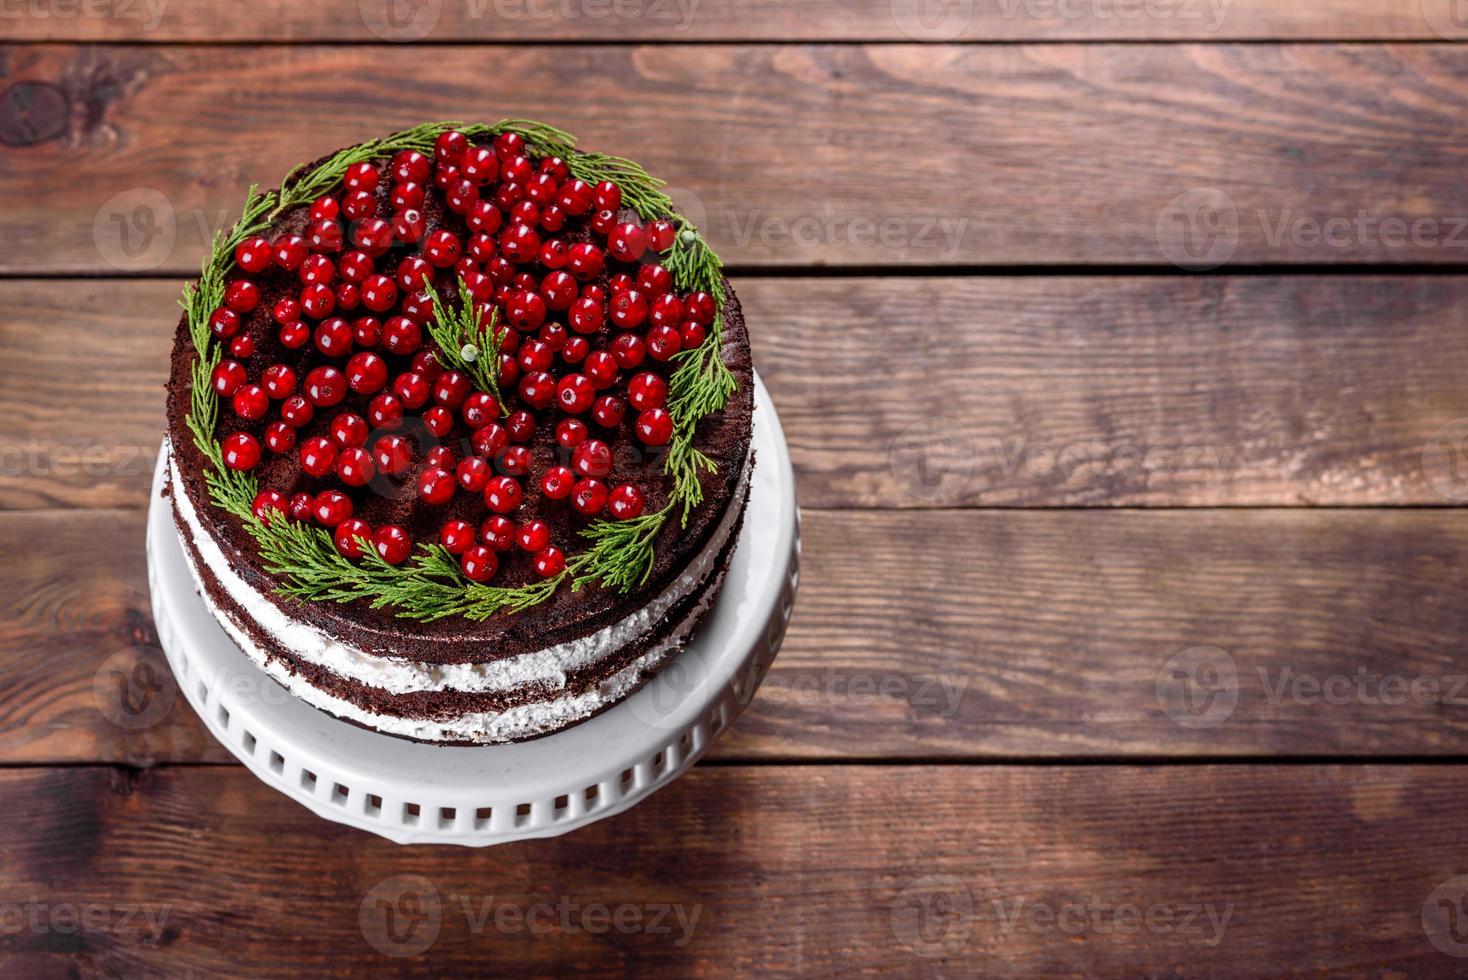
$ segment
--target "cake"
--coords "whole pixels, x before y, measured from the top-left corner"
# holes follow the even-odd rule
[[[216,241],[198,280],[185,288],[170,368],[165,488],[191,573],[206,606],[245,655],[298,699],[352,724],[418,742],[485,745],[541,737],[582,721],[628,697],[679,653],[718,597],[742,523],[750,486],[753,378],[746,322],[717,256],[646,171],[626,158],[580,151],[567,133],[539,123],[508,119],[493,125],[429,124],[344,149],[293,170],[277,190],[251,191],[237,226]]]

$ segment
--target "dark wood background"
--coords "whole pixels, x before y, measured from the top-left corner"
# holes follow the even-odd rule
[[[0,971],[12,975],[522,973],[1273,976],[1282,974],[1461,975],[1468,969],[1468,575],[1468,289],[1468,27],[1445,0],[1311,0],[1116,0],[955,0],[921,9],[917,0],[702,0],[622,0],[421,0],[438,21],[422,36],[382,42],[384,0],[201,2],[35,0],[0,14],[0,800]],[[214,743],[181,698],[156,725],[121,725],[106,664],[157,657],[141,549],[148,480],[162,428],[162,387],[179,286],[253,183],[331,148],[430,118],[541,117],[666,176],[733,268],[796,461],[807,558],[794,625],[764,690],[703,765],[635,810],[565,838],[482,850],[406,848],[323,822],[254,780]],[[358,913],[375,895],[425,878],[440,899],[438,940],[418,957],[388,958]],[[697,915],[690,937],[653,928],[588,932],[586,907]],[[578,910],[539,931],[497,925],[493,914],[560,904]]]

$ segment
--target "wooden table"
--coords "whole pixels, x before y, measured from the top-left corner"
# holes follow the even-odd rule
[[[1468,526],[1456,506],[1468,497],[1468,52],[1446,0],[958,0],[921,9],[914,0],[556,0],[422,0],[387,17],[383,1],[214,3],[88,5],[41,0],[0,10],[0,419],[0,800],[0,972],[13,975],[448,973],[1218,975],[1462,975],[1468,968],[1468,650]],[[486,849],[404,848],[321,821],[236,766],[182,701],[149,726],[118,710],[138,663],[158,663],[141,539],[178,289],[251,184],[328,149],[430,118],[544,118],[664,174],[731,265],[750,317],[758,363],[788,430],[804,512],[806,568],[793,628],[764,690],[703,765],[634,811],[563,839]],[[403,914],[393,939],[372,930],[381,899]]]

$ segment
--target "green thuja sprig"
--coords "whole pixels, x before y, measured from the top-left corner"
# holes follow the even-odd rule
[[[575,150],[575,138],[559,128],[528,120],[507,119],[490,126],[443,122],[426,124],[340,151],[315,168],[293,170],[276,190],[263,192],[251,187],[240,219],[230,231],[216,236],[197,282],[186,286],[181,301],[196,356],[191,369],[191,402],[186,421],[196,445],[211,465],[204,478],[213,504],[238,517],[257,542],[265,568],[284,579],[280,592],[303,601],[368,602],[373,608],[391,608],[401,617],[429,621],[457,615],[476,620],[521,612],[549,599],[569,579],[576,590],[591,585],[628,592],[646,583],[655,565],[655,543],[671,514],[681,506],[683,523],[703,499],[701,474],[715,472],[715,463],[692,445],[698,421],[724,407],[737,384],[721,358],[724,296],[721,263],[694,226],[677,213],[661,182],[628,158]],[[676,427],[665,468],[673,483],[669,501],[661,510],[627,522],[599,521],[580,532],[590,547],[568,559],[566,570],[551,578],[515,588],[468,582],[453,556],[438,544],[422,545],[404,566],[390,565],[363,539],[363,556],[355,561],[339,554],[328,531],[278,515],[262,521],[251,512],[259,484],[253,475],[226,468],[216,433],[220,401],[210,382],[223,353],[209,330],[209,314],[221,305],[236,246],[244,239],[267,231],[282,214],[332,191],[350,166],[409,149],[430,154],[439,134],[455,128],[472,139],[512,132],[522,136],[533,155],[562,157],[573,175],[592,184],[610,180],[621,188],[624,203],[646,220],[672,220],[676,229],[674,243],[663,260],[680,289],[705,291],[714,296],[718,312],[703,345],[681,353],[669,387],[669,409]],[[431,287],[435,316],[428,328],[446,363],[468,374],[479,389],[494,396],[504,409],[498,381],[500,343],[494,315],[483,325],[461,281],[457,305],[445,304]]]

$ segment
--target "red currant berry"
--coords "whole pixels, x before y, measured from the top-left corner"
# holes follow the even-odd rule
[[[225,306],[236,313],[246,313],[255,309],[260,301],[260,290],[252,281],[242,279],[233,281],[227,286],[224,297]]]
[[[395,316],[388,320],[383,329],[382,344],[389,352],[405,356],[415,353],[423,346],[423,328],[416,322],[404,316]]]
[[[556,382],[554,376],[542,371],[527,374],[521,378],[518,389],[521,400],[533,408],[542,409],[547,407],[556,396]]]
[[[435,436],[441,438],[445,436],[452,430],[454,421],[452,412],[442,406],[434,406],[425,410],[421,417],[427,429]]]
[[[522,490],[518,481],[508,475],[491,478],[484,492],[484,502],[490,510],[500,514],[510,513],[519,507],[522,499]]]
[[[668,361],[682,349],[682,341],[681,334],[677,328],[670,326],[660,326],[652,328],[648,333],[646,341],[648,354],[656,360],[661,361]]]
[[[355,332],[344,318],[333,317],[319,323],[314,333],[314,342],[317,349],[325,356],[335,358],[344,357],[350,353]]]
[[[266,447],[273,453],[281,455],[288,453],[295,447],[297,439],[296,430],[284,421],[274,421],[267,425],[264,434],[264,440]]]
[[[379,473],[389,476],[399,476],[413,464],[413,451],[410,443],[399,435],[386,435],[376,441],[372,451],[374,462]]]
[[[255,340],[250,334],[239,334],[230,341],[229,350],[233,357],[241,359],[247,359],[253,356],[255,349]]]
[[[440,542],[449,553],[457,555],[462,555],[475,545],[475,528],[467,522],[460,520],[452,520],[445,523],[440,530]]]
[[[223,463],[232,470],[247,471],[254,468],[259,462],[261,457],[261,447],[255,437],[247,433],[238,432],[225,437],[221,444]]]
[[[373,398],[368,407],[368,420],[375,429],[381,429],[392,430],[400,427],[403,414],[403,406],[400,400],[393,394],[389,392],[382,392]]]
[[[600,210],[617,210],[621,205],[622,195],[619,187],[611,181],[604,181],[597,184],[594,189],[593,202],[596,208]]]
[[[482,458],[478,456],[470,456],[459,462],[455,472],[455,478],[458,483],[467,493],[480,493],[484,491],[491,476],[489,464]]]
[[[360,250],[355,250],[344,254],[338,264],[338,270],[343,279],[349,282],[360,284],[373,274],[375,267],[375,263],[371,256]]]
[[[593,279],[600,275],[604,267],[604,257],[602,251],[595,245],[583,242],[573,246],[570,251],[566,267],[569,272],[578,279],[585,281]]]
[[[452,212],[456,214],[466,214],[473,205],[479,201],[479,189],[477,184],[470,180],[461,178],[450,185],[444,192],[445,206]]]
[[[232,397],[239,388],[247,382],[248,376],[244,367],[239,362],[232,360],[223,360],[216,365],[211,374],[211,384],[215,392],[222,397]]]
[[[598,332],[603,326],[603,313],[600,303],[590,298],[584,296],[574,301],[571,307],[568,319],[572,329],[582,334],[592,334]]]
[[[329,427],[330,436],[337,445],[347,448],[364,446],[370,433],[367,424],[360,416],[344,411],[333,418]]]
[[[342,227],[336,220],[320,220],[311,223],[306,230],[305,238],[312,250],[319,252],[337,252],[343,247],[344,237]]]
[[[457,164],[465,153],[469,146],[468,138],[462,133],[454,130],[446,130],[436,139],[434,147],[434,159],[440,164]]]
[[[298,321],[302,315],[302,311],[298,301],[290,297],[283,297],[276,302],[272,308],[272,318],[279,324],[284,325]]]
[[[642,492],[630,484],[624,484],[615,488],[612,492],[609,499],[609,508],[613,517],[618,520],[630,520],[640,516],[643,512],[645,503]]]
[[[609,235],[618,223],[617,218],[617,212],[612,210],[600,210],[595,212],[589,222],[592,229],[602,235]]]
[[[321,525],[329,528],[336,527],[353,515],[353,506],[349,497],[337,490],[326,490],[317,494],[313,500],[312,510],[315,520]]]
[[[589,432],[585,423],[577,419],[563,419],[557,425],[555,432],[557,443],[564,448],[575,448],[587,439]]]
[[[461,414],[464,421],[472,429],[477,429],[489,423],[499,416],[499,406],[492,395],[481,392],[473,392],[464,401]]]
[[[305,440],[300,447],[299,458],[302,469],[309,475],[317,478],[324,477],[333,470],[338,451],[336,445],[327,438],[320,436],[314,436]]]
[[[465,577],[472,581],[482,583],[491,580],[498,570],[498,559],[494,552],[488,548],[481,545],[475,545],[464,552],[461,558],[461,568]]]
[[[584,181],[579,179],[572,179],[563,184],[558,191],[557,204],[567,213],[571,215],[580,215],[589,210],[594,202],[594,192],[592,187]]]
[[[503,161],[522,155],[525,147],[524,139],[519,134],[512,132],[506,132],[497,136],[494,141],[494,146],[497,156]]]
[[[377,553],[387,564],[398,565],[408,558],[412,550],[412,541],[405,529],[395,525],[386,525],[373,532],[372,543]]]
[[[683,304],[675,294],[665,293],[653,301],[649,313],[649,319],[653,326],[665,325],[676,326],[681,322],[683,315]]]
[[[506,551],[514,546],[515,526],[507,517],[495,515],[485,520],[479,528],[479,539],[486,546],[498,552]]]
[[[595,439],[588,439],[574,449],[572,464],[577,473],[583,476],[603,478],[610,473],[612,464],[611,450],[605,442]]]
[[[619,372],[619,366],[614,356],[604,351],[597,351],[588,356],[584,368],[587,376],[594,387],[599,390],[609,387],[615,382]]]
[[[294,271],[299,268],[309,254],[308,244],[305,239],[297,235],[283,235],[275,240],[273,247],[273,256],[276,264],[288,271]]]
[[[643,363],[646,353],[646,349],[642,338],[634,334],[621,334],[611,344],[611,351],[619,366],[626,369],[634,368]]]
[[[275,511],[284,515],[287,507],[287,498],[279,491],[267,489],[259,492],[252,502],[252,512],[256,518],[264,523],[268,524],[270,520],[270,512]]]
[[[605,507],[608,499],[608,491],[606,485],[600,480],[592,478],[578,480],[573,487],[572,504],[578,513],[588,516],[595,516]]]
[[[595,397],[593,386],[585,375],[574,373],[565,376],[558,382],[556,390],[556,400],[562,410],[571,414],[581,414],[589,410]]]
[[[661,264],[647,264],[639,267],[636,278],[637,287],[647,293],[655,296],[670,292],[673,287],[673,279],[671,273]]]
[[[371,256],[380,256],[394,243],[395,225],[381,218],[369,218],[358,223],[353,228],[352,241],[354,245]]]
[[[239,388],[234,394],[232,398],[233,409],[238,416],[250,420],[256,420],[264,417],[269,408],[269,398],[265,390],[258,385],[248,384]]]
[[[533,561],[534,570],[541,578],[552,578],[562,573],[565,568],[565,556],[561,549],[553,545],[545,548],[535,554]]]
[[[418,479],[418,494],[426,502],[433,505],[446,504],[453,497],[455,490],[455,481],[450,473],[440,468],[434,467],[423,470]]]
[[[435,402],[451,410],[458,409],[470,393],[471,385],[468,377],[459,371],[447,371],[440,375],[434,384],[433,395]]]
[[[299,321],[282,325],[278,333],[278,339],[281,345],[288,349],[298,349],[306,344],[311,339],[312,331],[307,325]]]
[[[679,327],[682,350],[688,350],[698,347],[706,338],[706,331],[702,325],[692,321],[687,321]]]
[[[293,520],[302,521],[307,521],[312,519],[313,496],[309,493],[303,492],[298,492],[291,497],[288,506],[288,514]]]
[[[436,167],[433,180],[436,187],[442,190],[446,189],[461,178],[457,164],[443,163]]]
[[[377,354],[363,351],[355,354],[346,362],[345,371],[348,386],[358,394],[369,395],[381,390],[386,383],[388,371],[386,362]]]
[[[398,290],[392,279],[384,275],[377,274],[371,276],[362,283],[361,297],[363,305],[375,312],[383,312],[395,305],[398,299]]]
[[[484,457],[492,457],[498,454],[508,443],[508,433],[502,426],[496,423],[489,423],[474,431],[471,440],[475,452]]]
[[[622,222],[613,228],[608,239],[608,251],[614,258],[624,262],[634,262],[641,258],[647,248],[647,235],[639,224],[632,222]]]
[[[637,328],[647,319],[648,307],[646,299],[641,292],[635,289],[628,289],[618,292],[614,292],[609,305],[609,317],[614,325],[624,330]]]
[[[233,310],[226,307],[220,307],[212,312],[209,319],[209,326],[213,335],[221,339],[228,339],[238,334],[241,325],[239,315]]]
[[[447,268],[455,264],[461,254],[461,246],[459,241],[448,229],[439,229],[428,236],[424,243],[423,250],[424,258],[432,265],[439,268]]]
[[[673,430],[672,418],[665,409],[648,409],[640,414],[635,424],[635,431],[639,440],[650,446],[663,446],[672,438]]]
[[[356,345],[362,347],[375,347],[380,343],[382,331],[381,323],[376,317],[364,316],[356,319],[353,324]]]
[[[320,320],[326,318],[334,311],[336,303],[336,294],[329,286],[318,283],[305,286],[299,295],[299,302],[304,313],[311,318]]]
[[[537,293],[519,289],[511,298],[505,309],[506,316],[512,326],[523,331],[535,330],[545,321],[547,310],[545,300]]]
[[[427,467],[451,471],[455,468],[457,460],[452,449],[448,446],[438,445],[428,450],[424,457],[424,462]]]
[[[258,236],[254,236],[245,239],[237,245],[234,252],[235,262],[242,270],[252,273],[264,272],[270,265],[272,260],[270,244],[263,238]]]
[[[647,245],[655,251],[660,253],[668,250],[673,245],[676,233],[675,225],[670,220],[664,219],[652,222],[647,229]]]
[[[502,212],[490,201],[482,199],[471,207],[466,217],[466,223],[471,230],[489,235],[498,231],[502,224],[503,218]]]
[[[527,411],[519,410],[507,416],[504,423],[506,429],[512,441],[522,443],[528,442],[533,436],[536,428],[535,418]]]
[[[431,387],[426,379],[420,373],[410,371],[398,376],[393,383],[393,391],[407,409],[416,409],[426,404],[431,394]]]
[[[552,500],[563,500],[571,494],[575,481],[575,475],[567,466],[557,465],[547,469],[541,480],[541,489],[545,496]]]
[[[347,168],[343,177],[343,183],[348,189],[356,191],[371,191],[376,188],[379,180],[379,173],[373,165],[364,162],[353,164]]]
[[[708,292],[695,291],[684,298],[684,311],[686,317],[706,327],[711,326],[716,314],[716,305],[713,297]]]
[[[289,397],[284,400],[281,407],[281,416],[284,421],[293,428],[298,429],[308,424],[314,416],[314,408],[304,396],[297,394]]]
[[[363,551],[362,544],[364,540],[370,541],[372,534],[371,526],[361,518],[352,517],[338,524],[333,533],[333,542],[338,551],[345,557],[352,559],[360,558]]]
[[[538,233],[531,226],[521,223],[515,223],[501,233],[499,244],[501,254],[510,261],[516,263],[524,263],[532,261],[538,257],[541,241]]]
[[[391,232],[393,237],[400,242],[411,244],[422,241],[427,231],[427,221],[420,209],[409,208],[394,213],[391,223]]]
[[[625,404],[620,398],[608,395],[597,398],[592,408],[592,415],[597,424],[605,428],[615,428],[621,424],[625,410]]]
[[[516,542],[522,550],[533,552],[539,551],[549,545],[551,537],[551,529],[544,521],[533,520],[521,525],[516,534]]]
[[[629,274],[625,273],[620,273],[609,278],[606,286],[614,297],[620,292],[634,288],[635,282]]]
[[[524,446],[516,445],[505,449],[499,459],[499,467],[503,473],[514,476],[524,476],[529,474],[533,460],[530,450]]]
[[[460,163],[460,172],[464,178],[480,186],[490,183],[498,178],[500,171],[499,159],[491,147],[476,146],[468,149],[464,154]]]
[[[330,366],[320,366],[311,370],[306,376],[303,391],[307,399],[316,407],[330,407],[339,404],[345,396],[347,391],[346,379],[340,370]]]
[[[430,173],[430,160],[424,154],[411,150],[401,150],[392,158],[391,171],[394,180],[400,183],[411,182],[421,183],[427,179]]]
[[[648,371],[642,371],[632,377],[628,384],[628,401],[638,412],[665,407],[667,394],[667,384],[660,376]]]
[[[389,202],[394,211],[419,210],[424,203],[426,194],[424,186],[417,182],[409,181],[395,184],[389,198]]]
[[[342,212],[347,219],[355,221],[374,216],[377,210],[377,200],[373,193],[361,190],[347,192],[342,201]]]
[[[590,354],[590,344],[586,338],[578,335],[566,338],[561,349],[561,357],[568,364],[579,364]]]
[[[349,486],[364,486],[375,477],[375,467],[370,453],[358,446],[343,450],[339,455],[336,464],[336,473],[343,483]]]

